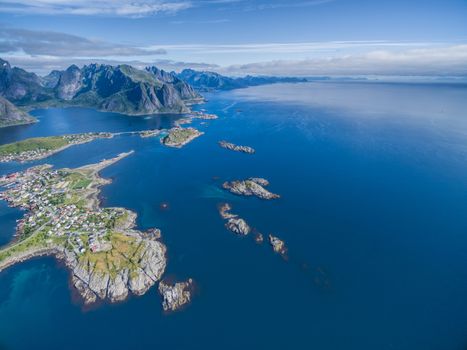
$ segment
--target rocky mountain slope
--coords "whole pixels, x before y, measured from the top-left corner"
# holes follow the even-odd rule
[[[40,77],[35,74],[16,67],[11,67],[8,62],[0,60],[0,95],[19,106],[38,107],[61,106],[77,106],[88,107],[130,115],[142,115],[160,113],[184,113],[189,111],[189,105],[203,98],[189,85],[177,77],[153,67],[146,70],[140,70],[128,65],[120,65],[116,66],[96,64],[87,65],[81,68],[73,65],[63,71],[54,71],[45,77]]]
[[[0,127],[33,123],[37,120],[30,115],[14,106],[11,102],[0,96]]]

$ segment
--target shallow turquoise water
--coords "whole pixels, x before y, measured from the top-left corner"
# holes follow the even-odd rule
[[[281,349],[464,349],[467,345],[467,90],[466,86],[378,84],[322,83],[268,86],[209,95],[209,102],[200,107],[221,116],[216,120],[194,124],[206,133],[181,150],[162,147],[157,139],[123,136],[70,148],[45,160],[59,167],[84,165],[134,148],[136,153],[102,172],[114,181],[102,190],[103,205],[128,207],[138,212],[138,225],[142,230],[154,226],[161,227],[169,258],[167,275],[178,279],[195,278],[198,288],[193,303],[182,312],[167,316],[161,312],[160,300],[155,288],[142,297],[134,297],[124,303],[85,310],[71,298],[67,271],[50,258],[33,260],[0,273],[0,349],[156,348],[188,346],[207,349]],[[170,126],[176,116],[137,118],[82,109],[38,110],[39,124],[0,130],[0,143],[29,137],[88,131],[121,131]],[[289,248],[288,262],[273,254],[268,245],[257,246],[250,237],[240,238],[226,231],[215,207],[222,201],[229,201],[237,212],[261,233],[274,233],[285,240]],[[270,189],[283,197],[271,202],[233,196],[219,189],[221,181],[258,175],[271,181]],[[13,232],[17,212],[1,204],[0,244],[5,244]],[[216,145],[222,139],[254,147],[258,152],[253,156],[226,151]],[[21,169],[26,165],[1,164],[0,173]],[[168,210],[159,209],[162,202],[170,204]]]

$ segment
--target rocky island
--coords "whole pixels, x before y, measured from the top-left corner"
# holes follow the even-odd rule
[[[71,282],[87,304],[102,300],[108,300],[112,302],[124,300],[130,292],[137,295],[143,294],[161,278],[166,266],[166,248],[158,239],[157,229],[145,233],[134,229],[136,214],[124,208],[101,208],[97,197],[101,186],[111,182],[100,177],[98,172],[132,153],[121,153],[115,158],[79,168],[54,170],[50,165],[42,165],[1,177],[0,186],[7,188],[0,195],[8,204],[28,211],[18,223],[17,229],[18,239],[0,251],[0,271],[12,265],[34,257],[45,255],[54,256],[64,262],[71,272]]]
[[[246,180],[239,180],[228,182],[224,182],[222,186],[224,189],[228,190],[232,193],[239,195],[250,196],[255,196],[261,199],[269,200],[273,199],[280,198],[280,196],[276,194],[270,192],[263,187],[270,185],[266,179],[260,178],[250,178]]]
[[[161,139],[161,142],[165,145],[171,147],[180,148],[182,147],[196,138],[204,134],[196,129],[191,127],[187,128],[175,127],[170,129],[168,135]]]
[[[245,236],[249,234],[251,230],[250,226],[249,226],[245,220],[230,212],[232,208],[229,203],[223,203],[219,208],[219,212],[222,218],[227,221],[225,227],[232,232],[236,234]]]
[[[97,132],[95,133],[85,133],[68,135],[32,138],[0,146],[0,162],[8,162],[15,161],[24,162],[42,159],[50,156],[72,146],[87,143],[99,138],[111,138],[115,134],[103,132]]]
[[[234,151],[239,152],[250,154],[254,154],[255,152],[256,151],[252,148],[248,146],[235,145],[235,144],[227,142],[228,141],[220,141],[219,144],[221,147],[226,149]]]
[[[190,277],[187,282],[179,282],[174,284],[170,284],[163,281],[160,282],[158,290],[161,295],[163,299],[162,305],[165,312],[172,312],[178,310],[182,307],[187,304],[191,301],[191,290],[193,285],[193,281]]]
[[[284,256],[286,254],[287,250],[284,241],[281,240],[277,237],[270,234],[269,235],[269,242],[275,252]]]

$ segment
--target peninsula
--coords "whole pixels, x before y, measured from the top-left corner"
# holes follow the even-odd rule
[[[5,162],[16,161],[23,162],[43,159],[61,151],[67,148],[75,145],[87,143],[99,138],[110,138],[114,136],[112,133],[100,132],[94,133],[85,133],[59,136],[55,136],[32,138],[0,146],[0,162]]]
[[[64,262],[71,272],[71,282],[87,304],[102,300],[114,302],[124,300],[130,293],[142,295],[161,278],[166,266],[166,248],[159,240],[159,230],[143,232],[134,229],[136,214],[124,208],[101,208],[97,197],[101,186],[111,182],[102,178],[97,174],[105,168],[132,154],[132,152],[123,153],[112,159],[74,169],[54,169],[49,165],[42,165],[1,177],[0,185],[7,189],[0,194],[0,198],[5,200],[12,206],[21,208],[28,211],[17,225],[18,239],[0,251],[0,272],[10,266],[31,258],[45,255],[54,256]]]

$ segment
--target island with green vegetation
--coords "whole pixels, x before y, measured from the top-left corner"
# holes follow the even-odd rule
[[[166,266],[166,247],[159,241],[160,231],[155,229],[143,232],[134,229],[136,214],[124,208],[101,208],[98,199],[99,188],[111,181],[98,176],[101,170],[130,155],[133,152],[123,153],[112,159],[74,169],[53,169],[49,164],[32,167],[24,171],[2,176],[0,183],[6,190],[0,194],[0,199],[6,200],[11,206],[27,210],[24,216],[17,224],[17,239],[9,245],[0,250],[0,272],[10,266],[34,257],[47,255],[54,256],[63,261],[70,270],[72,283],[82,297],[85,303],[93,303],[99,300],[122,301],[131,293],[138,295],[143,294],[161,278]]]
[[[67,135],[31,138],[24,140],[0,146],[0,162],[6,162],[15,161],[24,162],[42,159],[50,156],[72,146],[89,142],[99,138],[111,138],[115,134],[103,132],[97,132],[93,133],[86,133]]]
[[[191,127],[187,128],[175,127],[168,131],[168,133],[165,137],[160,140],[165,145],[171,147],[180,148],[182,147],[196,138],[204,134],[196,129]]]

